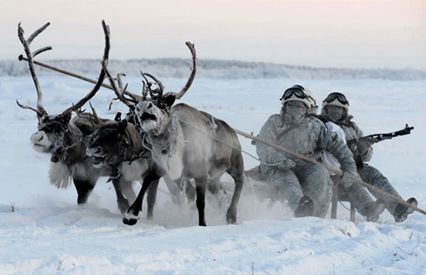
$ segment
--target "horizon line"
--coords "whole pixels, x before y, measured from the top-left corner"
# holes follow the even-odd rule
[[[315,69],[343,70],[378,70],[401,71],[408,70],[415,71],[419,71],[426,72],[426,68],[404,67],[400,67],[396,68],[392,67],[337,67],[327,66],[301,65],[297,65],[285,63],[279,63],[268,61],[253,61],[237,59],[213,58],[205,58],[201,59],[197,59],[198,62],[210,61],[229,62],[250,63],[259,64],[267,64],[277,66],[285,66],[298,68]],[[188,58],[178,57],[155,57],[151,58],[113,58],[109,61],[117,61],[124,62],[133,61],[170,59],[174,59],[191,62]],[[61,61],[94,60],[98,60],[98,58],[46,58],[38,61]],[[0,58],[0,62],[7,61],[17,61],[19,62],[18,58],[14,59],[8,58]]]

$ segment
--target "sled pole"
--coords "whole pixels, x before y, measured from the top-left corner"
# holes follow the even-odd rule
[[[233,128],[237,134],[260,143],[267,145],[283,153],[288,154],[296,158],[315,164],[323,164],[313,159],[308,157],[307,157],[272,143],[259,138],[253,135],[234,128]],[[396,196],[365,182],[361,180],[354,182],[361,185],[373,191],[380,193],[385,196],[386,196],[399,203],[414,210],[426,215],[426,211],[417,207],[412,206],[411,204],[401,198]],[[339,176],[342,176],[342,171],[328,168],[327,169],[331,172]]]
[[[305,156],[292,151],[285,148],[269,142],[261,139],[257,137],[234,128],[232,129],[238,134],[247,138],[255,141],[269,146],[283,153],[288,154],[302,160],[315,164],[319,164],[321,163],[313,159],[309,158]],[[329,172],[331,172],[335,173],[337,175],[341,176],[342,172],[339,170],[333,170]]]
[[[371,185],[363,181],[356,181],[356,183],[361,185],[367,188],[368,189],[382,194],[405,206],[415,210],[425,215],[426,215],[426,211],[420,208],[412,206],[411,204],[401,198],[387,192],[381,189]]]
[[[96,85],[97,81],[68,71],[58,68],[48,64],[37,61],[33,61],[33,63],[41,67],[43,67],[69,76],[85,81]],[[107,84],[101,84],[101,86],[107,88],[111,90],[113,90],[113,87]],[[19,59],[19,61],[27,61],[28,63],[28,59],[25,57],[21,56]]]

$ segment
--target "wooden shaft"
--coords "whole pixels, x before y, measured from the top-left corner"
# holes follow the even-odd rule
[[[97,81],[80,75],[70,72],[64,70],[38,61],[33,61],[33,63],[41,67],[43,67],[60,73],[79,79],[96,85]],[[112,86],[111,86],[107,84],[103,84],[100,86],[107,88],[111,90],[113,90]],[[20,61],[21,60],[27,61],[29,60],[25,57],[21,57]]]

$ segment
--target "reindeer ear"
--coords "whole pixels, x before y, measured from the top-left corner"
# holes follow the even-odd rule
[[[163,96],[164,103],[165,101],[166,106],[171,107],[175,101],[176,99],[176,98],[175,94],[171,93],[168,93]]]
[[[68,124],[71,119],[72,113],[73,112],[69,112],[67,113],[63,115],[62,114],[60,119],[66,124]]]
[[[117,112],[115,117],[114,120],[115,121],[119,122],[120,120],[121,122],[121,114],[122,116],[121,112]]]
[[[127,123],[128,123],[126,119],[124,119],[120,121],[119,124],[119,130],[121,131],[125,131],[126,127],[127,127]]]
[[[41,114],[37,113],[37,118],[39,123],[41,123],[45,117],[44,115],[39,115]]]

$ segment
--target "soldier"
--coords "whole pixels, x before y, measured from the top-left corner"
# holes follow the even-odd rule
[[[361,215],[365,217],[367,221],[372,221],[374,222],[378,220],[380,215],[384,210],[385,206],[383,202],[379,200],[374,201],[366,188],[358,184],[347,184],[341,181],[339,177],[332,172],[330,172],[331,179],[333,180],[334,184],[339,184],[338,188],[347,195],[348,199]],[[311,106],[308,112],[309,112],[311,116],[316,116],[323,121],[328,131],[335,132],[338,138],[346,144],[345,134],[343,130],[340,126],[317,115],[317,105],[315,99],[311,96],[310,100],[311,102]],[[319,160],[331,171],[336,171],[340,170],[340,165],[337,159],[328,152],[324,151],[320,153]]]
[[[334,122],[342,128],[345,134],[347,141],[351,141],[355,146],[349,146],[355,158],[360,160],[357,164],[359,174],[363,181],[383,190],[393,195],[402,198],[392,186],[386,177],[377,169],[365,163],[371,159],[373,150],[370,144],[364,141],[359,141],[363,134],[355,122],[352,121],[353,116],[348,115],[349,103],[344,94],[336,92],[330,94],[324,99],[321,114],[321,115],[325,120]],[[371,191],[372,194],[378,199],[384,202],[387,210],[393,215],[396,222],[400,222],[406,219],[408,215],[414,211],[412,208],[409,208],[382,194],[377,192]],[[418,202],[413,198],[411,198],[406,201],[416,206]],[[355,203],[362,203],[363,197],[361,196],[357,198],[353,198]],[[345,186],[350,189],[354,187],[350,182],[345,182]]]
[[[310,104],[309,94],[301,85],[295,85],[285,91],[281,99],[282,106],[280,114],[275,114],[269,117],[259,133],[259,138],[278,145],[310,158],[316,158],[317,153],[324,150],[329,152],[339,160],[343,174],[342,178],[346,181],[355,181],[360,179],[351,153],[347,147],[337,136],[334,132],[329,132],[322,121],[315,117],[308,115]],[[262,162],[259,169],[262,177],[266,182],[276,188],[279,197],[287,201],[289,206],[297,217],[306,216],[313,216],[324,217],[328,210],[332,192],[332,182],[326,168],[321,164],[315,164],[294,158],[293,156],[284,154],[265,144],[257,142],[256,146],[257,154]]]

